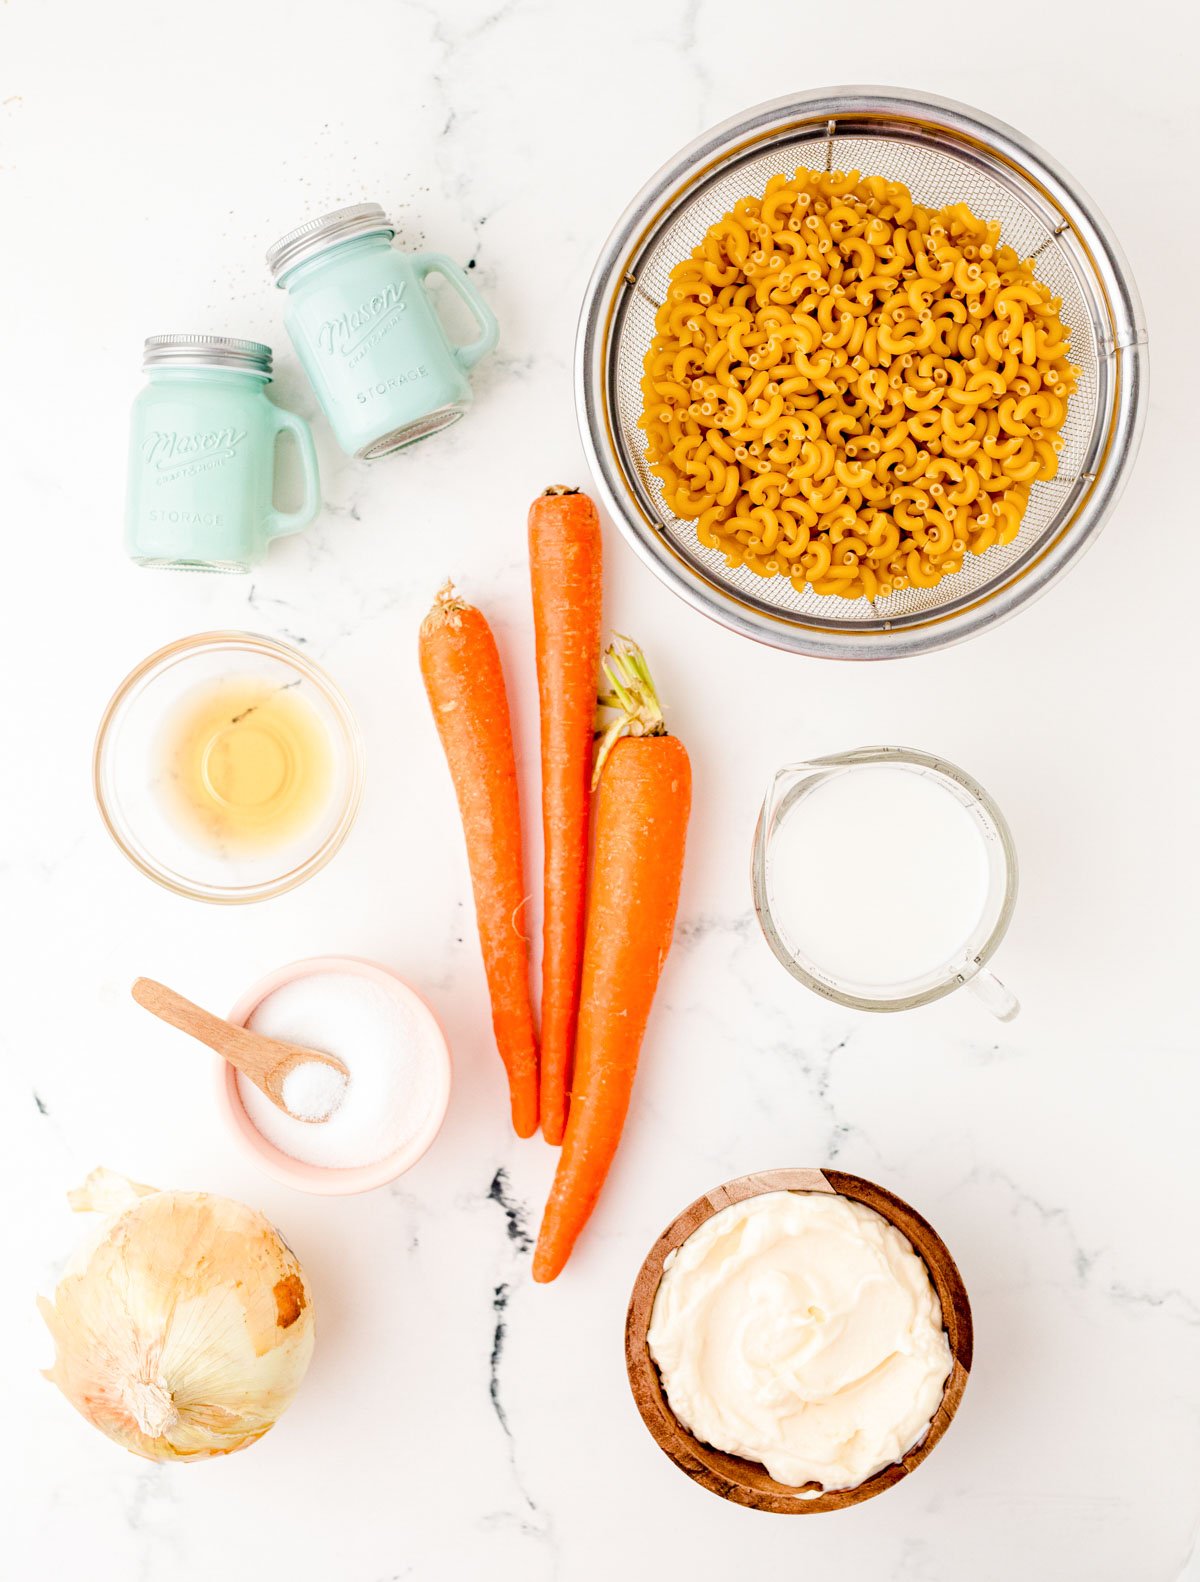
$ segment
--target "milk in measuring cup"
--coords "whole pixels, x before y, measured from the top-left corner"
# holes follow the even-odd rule
[[[772,917],[787,946],[836,981],[883,989],[924,978],[958,957],[981,922],[989,892],[989,865],[984,833],[975,817],[937,777],[886,764],[869,763],[847,767],[810,785],[788,808],[774,829],[767,855],[767,890]]]

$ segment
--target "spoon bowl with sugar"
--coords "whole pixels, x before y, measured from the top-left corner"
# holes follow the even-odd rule
[[[135,1001],[158,1018],[211,1048],[256,1085],[277,1107],[297,1120],[313,1123],[325,1122],[338,1109],[350,1079],[344,1062],[324,1052],[273,1039],[215,1016],[157,981],[142,977],[134,982],[131,992]]]

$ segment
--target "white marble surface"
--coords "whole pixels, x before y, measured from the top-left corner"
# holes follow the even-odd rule
[[[795,1574],[855,1582],[1172,1582],[1184,1568],[1200,1510],[1199,1278],[1195,1224],[1196,998],[1194,503],[1185,487],[1195,447],[1193,266],[1200,230],[1178,170],[1195,156],[1192,49],[1180,8],[1069,1],[1019,13],[749,3],[465,4],[212,0],[204,8],[12,0],[0,12],[0,153],[5,581],[2,618],[5,1000],[0,1071],[4,1472],[0,1572],[8,1579],[361,1582]],[[489,1036],[460,836],[415,666],[415,628],[436,584],[452,571],[493,617],[509,668],[531,802],[536,729],[523,540],[525,503],[547,480],[584,479],[568,376],[577,303],[607,227],[651,170],[710,122],[787,89],[851,78],[945,91],[1012,121],[1051,150],[1095,196],[1129,252],[1151,321],[1153,408],[1138,471],[1102,541],[1061,587],[1005,627],[960,649],[917,661],[849,669],[750,647],[683,608],[609,535],[609,617],[645,642],[694,765],[698,793],[679,937],[652,1021],[631,1124],[602,1205],[566,1276],[550,1290],[531,1285],[528,1241],[552,1172],[550,1150],[511,1138]],[[643,1430],[624,1382],[621,1319],[634,1270],[660,1226],[702,1189],[754,1167],[830,1162],[880,1180],[926,1212],[955,1251],[975,1305],[977,1363],[958,1423],[918,1475],[859,1511],[798,1524],[726,1506],[675,1472]],[[219,329],[275,343],[280,399],[315,417],[261,262],[266,244],[310,213],[369,197],[400,213],[404,237],[470,260],[503,325],[503,351],[480,369],[472,417],[425,448],[370,468],[341,458],[318,422],[326,512],[250,580],[193,580],[135,571],[119,550],[127,413],[147,332]],[[263,1444],[222,1463],[160,1469],[125,1456],[84,1424],[37,1374],[50,1350],[32,1307],[76,1236],[63,1193],[100,1161],[149,1182],[225,1192],[263,1207],[299,1251],[320,1305],[317,1356],[299,1401]],[[1024,864],[1020,907],[998,965],[1025,1002],[1018,1022],[1001,1028],[965,998],[891,1020],[839,1012],[808,996],[774,964],[750,914],[747,846],[767,774],[781,761],[885,738],[938,750],[975,772],[1008,812]],[[124,861],[101,829],[88,788],[91,734],[110,689],[137,659],[179,633],[238,625],[302,642],[348,691],[369,745],[369,787],[359,823],[335,863],[301,891],[255,908],[212,910],[159,891]],[[440,1143],[396,1190],[331,1202],[277,1188],[233,1152],[214,1108],[210,1065],[130,1005],[129,981],[150,973],[219,1008],[275,964],[319,952],[361,953],[397,966],[436,1003],[454,1043],[458,1087]]]

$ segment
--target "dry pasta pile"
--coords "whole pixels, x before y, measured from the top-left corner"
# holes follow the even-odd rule
[[[910,586],[931,588],[973,554],[1016,537],[1033,481],[1054,477],[1067,407],[1079,370],[1070,364],[1060,304],[1011,248],[999,244],[1000,223],[981,221],[962,203],[933,212],[915,204],[902,182],[798,169],[794,178],[772,176],[763,198],[746,197],[712,227],[690,258],[676,265],[645,364],[643,426],[651,469],[661,480],[669,510],[696,523],[700,542],[764,577],[782,575],[821,594],[874,599]]]

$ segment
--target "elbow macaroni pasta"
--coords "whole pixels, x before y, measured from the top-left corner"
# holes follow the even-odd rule
[[[979,220],[962,202],[934,212],[917,205],[899,181],[801,169],[771,178],[763,196],[742,198],[674,270],[644,365],[642,419],[649,461],[674,515],[694,521],[700,542],[764,577],[781,575],[822,595],[874,600],[909,586],[931,588],[973,554],[1016,538],[1033,481],[1054,478],[1068,402],[1078,376],[1056,300],[1012,249],[999,243],[1000,224]]]

